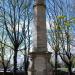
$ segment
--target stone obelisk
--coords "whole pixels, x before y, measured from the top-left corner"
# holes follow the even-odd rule
[[[33,33],[33,50],[30,54],[32,59],[32,62],[31,75],[50,75],[48,74],[49,68],[49,62],[51,53],[47,51],[47,38],[46,23],[46,9],[45,0],[34,0],[34,7],[33,5],[34,13],[34,18]]]

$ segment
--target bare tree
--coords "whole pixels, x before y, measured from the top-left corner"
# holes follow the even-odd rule
[[[28,20],[27,16],[31,14],[27,14],[29,8],[31,3],[31,1],[27,0],[3,0],[2,3],[2,5],[0,7],[3,12],[3,19],[4,25],[8,35],[13,46],[14,54],[14,74],[16,75],[17,71],[17,53],[19,49],[20,51],[20,45],[21,47],[24,41],[24,39],[26,39],[26,37],[27,36],[23,35],[23,32],[25,35],[26,32],[25,33],[22,31],[26,30],[24,29],[26,24],[27,18]],[[25,36],[25,38],[23,37]]]
[[[7,70],[9,67],[11,58],[13,54],[11,52],[13,48],[8,44],[7,45],[8,41],[7,43],[8,39],[7,41],[8,37],[9,36],[5,33],[5,29],[3,24],[0,28],[1,29],[0,42],[0,55],[1,61],[0,59],[2,66],[1,70],[3,67],[4,71],[4,75],[6,75]],[[7,55],[9,54],[9,56]],[[8,51],[8,54],[7,53]]]
[[[73,74],[72,73],[72,68],[71,70],[72,66],[72,62],[71,57],[72,57],[71,50],[71,34],[72,36],[71,31],[73,20],[71,16],[71,12],[70,11],[71,7],[70,0],[66,1],[68,0],[62,1],[64,0],[56,0],[58,1],[54,0],[48,0],[49,5],[48,5],[47,9],[49,20],[50,28],[49,33],[50,37],[49,40],[50,38],[49,44],[50,42],[50,45],[54,51],[55,53],[55,75],[57,75],[57,55],[59,54],[61,58],[67,66],[68,67],[69,75]],[[50,21],[51,20],[53,21]]]

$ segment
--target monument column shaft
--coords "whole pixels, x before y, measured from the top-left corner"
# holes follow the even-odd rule
[[[50,57],[51,53],[47,51],[47,37],[46,33],[47,35],[46,28],[46,11],[45,0],[34,0],[34,22],[33,29],[34,27],[33,32],[33,50],[30,54],[32,59],[32,62],[31,75],[50,75],[49,72],[50,71],[49,64]]]
[[[32,32],[34,33],[34,36],[33,36],[34,38],[33,38],[34,43],[33,46],[35,51],[37,51],[37,52],[42,52],[43,51],[43,52],[46,52],[47,51],[47,35],[46,35],[46,12],[45,9],[47,8],[45,7],[45,0],[36,0],[34,1],[34,27],[35,29],[34,29],[35,31]],[[34,37],[35,36],[35,37]]]

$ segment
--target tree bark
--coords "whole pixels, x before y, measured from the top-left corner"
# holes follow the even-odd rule
[[[7,71],[6,73],[7,69],[6,66],[5,68],[4,66],[4,75],[7,75]]]
[[[71,62],[68,66],[68,72],[69,74],[67,75],[72,75],[72,68],[71,68],[72,66]]]
[[[25,75],[28,75],[28,71],[29,61],[27,56],[24,56],[24,67]]]
[[[55,51],[55,75],[57,75],[57,51]]]
[[[14,75],[17,75],[17,50],[14,50]]]

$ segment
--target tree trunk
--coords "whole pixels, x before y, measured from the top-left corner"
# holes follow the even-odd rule
[[[6,70],[7,72],[7,68],[5,66],[4,69],[4,75],[7,75],[6,72],[7,74]]]
[[[17,50],[14,50],[14,75],[17,75]]]
[[[71,62],[68,66],[68,72],[69,74],[67,75],[72,75],[72,71],[71,66],[72,68],[71,64]]]
[[[24,67],[25,75],[28,75],[28,67],[29,63],[28,58],[27,56],[24,56]]]
[[[57,75],[57,51],[55,51],[55,75]]]

